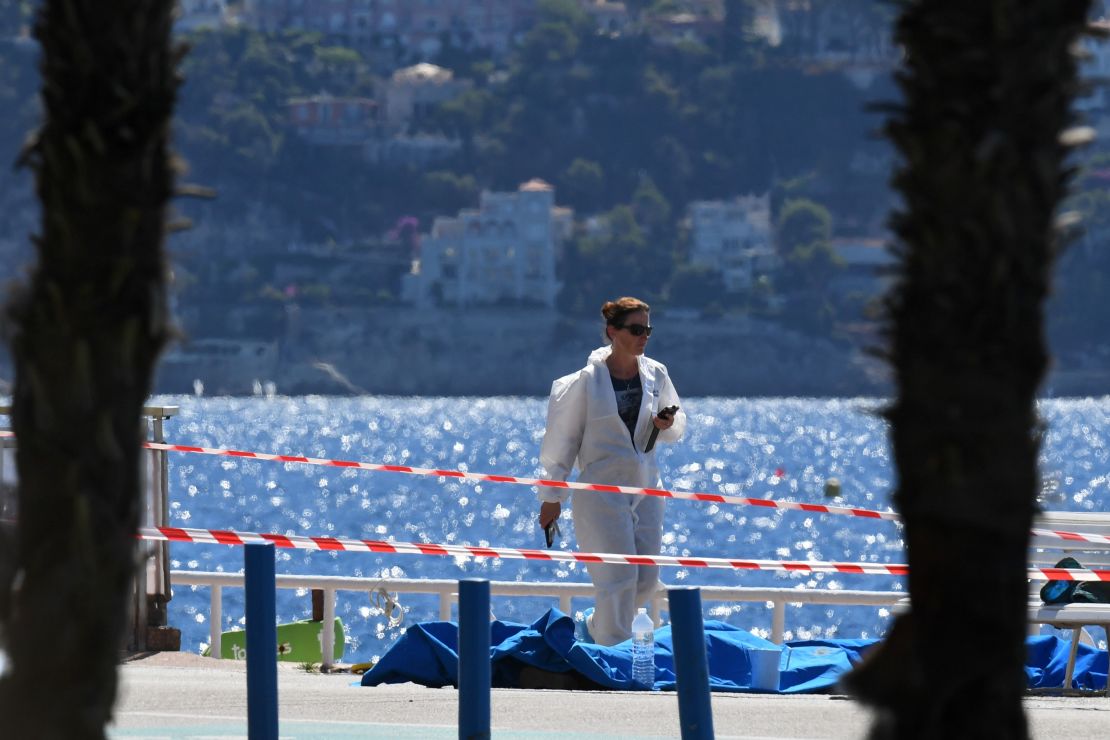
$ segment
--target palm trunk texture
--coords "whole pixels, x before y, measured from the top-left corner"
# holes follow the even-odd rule
[[[24,154],[33,170],[42,207],[42,233],[36,240],[38,260],[28,284],[8,306],[9,331],[16,372],[11,421],[18,440],[16,460],[18,475],[17,577],[5,621],[9,671],[0,682],[1,735],[13,738],[103,738],[117,692],[117,669],[128,616],[128,598],[136,571],[136,535],[141,505],[142,406],[150,391],[156,358],[169,335],[163,241],[167,209],[173,188],[169,141],[171,116],[179,82],[176,71],[181,52],[171,42],[173,0],[43,0],[34,32],[41,45],[43,125]]]
[[[903,160],[893,180],[903,202],[891,221],[901,262],[899,280],[887,303],[888,352],[897,383],[897,398],[887,411],[898,478],[895,503],[904,518],[912,612],[899,618],[883,646],[846,680],[851,691],[877,709],[873,738],[1027,738],[1023,709],[1028,539],[1038,496],[1039,426],[1034,397],[1048,364],[1042,313],[1057,245],[1055,218],[1071,174],[1066,165],[1072,102],[1078,88],[1077,61],[1070,50],[1085,29],[1090,0],[911,0],[903,4],[896,35],[906,54],[899,82],[904,98],[885,128]],[[975,647],[964,658],[953,652],[958,643]]]

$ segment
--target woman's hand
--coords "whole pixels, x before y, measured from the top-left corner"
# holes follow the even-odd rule
[[[551,522],[556,520],[560,516],[561,510],[561,502],[542,502],[539,514],[539,523],[542,528],[546,528]]]
[[[674,418],[672,414],[667,416],[657,416],[653,417],[653,422],[655,427],[661,430],[668,430],[674,423]]]

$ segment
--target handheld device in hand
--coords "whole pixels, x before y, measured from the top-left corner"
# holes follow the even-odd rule
[[[659,418],[668,419],[672,417],[680,407],[676,405],[663,408],[655,415]],[[649,439],[644,450],[645,453],[650,452],[653,448],[659,433],[659,427],[653,426]]]
[[[557,518],[551,521],[544,529],[547,547],[551,548],[554,542],[556,536],[561,536],[561,532],[558,525],[558,521]]]

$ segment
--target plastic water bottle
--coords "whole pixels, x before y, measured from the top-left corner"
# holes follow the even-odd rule
[[[645,608],[640,608],[631,625],[632,637],[632,678],[635,683],[650,689],[654,686],[655,672],[654,625]]]

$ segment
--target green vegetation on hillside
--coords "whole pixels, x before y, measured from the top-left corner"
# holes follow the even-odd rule
[[[635,293],[656,303],[716,311],[782,309],[782,320],[813,332],[862,313],[866,297],[851,306],[835,305],[823,289],[838,266],[829,246],[832,236],[875,235],[890,208],[890,145],[872,133],[880,121],[868,106],[895,101],[899,96],[885,75],[861,92],[835,65],[815,65],[795,32],[775,47],[750,32],[751,8],[747,0],[729,0],[720,36],[699,41],[660,42],[642,27],[620,35],[601,34],[573,0],[540,0],[538,21],[504,62],[493,62],[488,53],[446,45],[435,61],[472,85],[413,124],[416,132],[444,134],[461,142],[457,154],[425,165],[367,163],[356,151],[310,144],[289,127],[288,100],[316,94],[378,98],[386,70],[373,49],[357,50],[318,33],[288,32],[265,34],[238,28],[190,33],[174,141],[188,168],[187,180],[216,188],[216,200],[178,204],[188,215],[220,232],[257,204],[281,220],[272,227],[287,240],[344,244],[374,241],[405,217],[415,216],[426,231],[435,217],[476,206],[481,190],[511,190],[535,176],[554,184],[558,203],[574,208],[578,227],[557,268],[564,287],[559,303],[562,311],[594,313],[598,294]],[[685,207],[693,201],[769,191],[784,271],[757,281],[749,295],[727,294],[718,280],[689,265]],[[11,162],[37,118],[35,46],[0,40],[0,161]],[[1085,268],[1103,252],[1091,247],[1062,261],[1057,302],[1071,313],[1089,310],[1103,295],[1098,271]],[[861,44],[883,32],[892,12],[878,7],[857,29]],[[1077,343],[1090,326],[1064,316],[1053,323],[1053,332]],[[181,265],[178,284],[202,291],[201,259]],[[30,189],[23,174],[0,167],[0,194]],[[1079,209],[1097,218],[1108,191],[1097,182]],[[0,30],[15,27],[13,8],[26,13],[28,2],[0,0]],[[224,295],[271,296],[264,273],[256,289],[245,284]],[[236,250],[212,243],[212,255],[233,261]],[[13,222],[0,208],[0,233],[11,234]],[[358,293],[336,285],[329,301]]]

